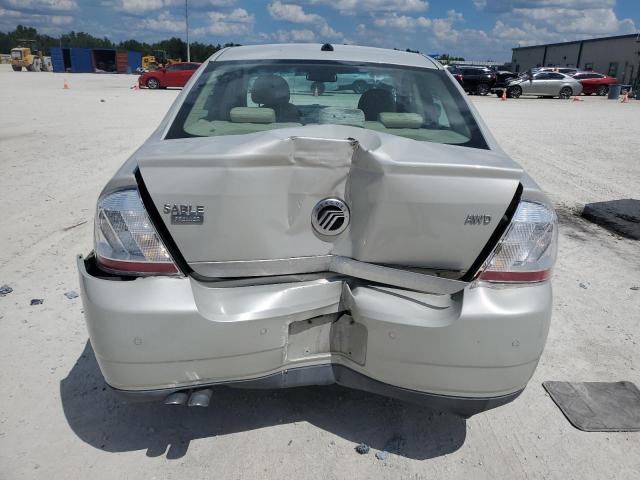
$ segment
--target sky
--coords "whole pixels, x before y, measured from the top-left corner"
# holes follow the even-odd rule
[[[392,48],[412,48],[428,54],[448,53],[471,60],[510,61],[511,47],[640,32],[640,0],[277,0],[259,1],[237,0],[188,0],[190,40],[211,43],[235,42],[242,44],[259,43],[314,42],[351,43]],[[185,0],[0,0],[0,31],[10,31],[20,24],[36,27],[40,31],[54,35],[72,30],[85,32],[117,41],[132,38],[144,41],[154,41],[174,36],[185,37]]]

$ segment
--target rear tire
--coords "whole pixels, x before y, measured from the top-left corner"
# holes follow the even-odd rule
[[[484,83],[480,83],[476,88],[476,93],[479,95],[485,96],[490,92],[490,88],[488,84]]]
[[[516,85],[517,86],[513,86],[508,89],[508,94],[510,98],[519,98],[522,94],[522,89],[521,87]]]
[[[12,69],[15,71],[19,71],[18,72],[22,71],[22,66],[20,66],[12,65]]]
[[[600,96],[605,96],[608,94],[609,88],[607,85],[602,85],[597,88],[597,95]]]
[[[559,98],[564,99],[569,99],[573,94],[573,92],[571,88],[569,87],[562,87],[559,93]]]
[[[160,87],[160,83],[156,78],[152,77],[147,80],[146,85],[149,89],[159,89]]]

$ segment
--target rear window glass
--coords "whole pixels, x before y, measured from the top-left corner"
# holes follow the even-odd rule
[[[167,139],[247,134],[273,129],[328,124],[348,125],[423,141],[460,145],[478,148],[488,148],[472,115],[462,96],[445,72],[440,70],[392,66],[377,64],[355,64],[340,62],[302,61],[277,61],[235,62],[211,62],[188,93],[167,135]]]

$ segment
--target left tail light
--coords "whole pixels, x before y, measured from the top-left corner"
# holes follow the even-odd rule
[[[159,236],[148,215],[137,189],[128,189],[114,192],[99,199],[95,220],[95,250],[97,261],[101,268],[110,272],[127,275],[180,275],[180,272]]]
[[[478,278],[485,281],[501,283],[516,283],[539,282],[547,280],[550,276],[556,259],[558,231],[557,217],[554,210],[548,206],[537,202],[521,201],[505,234],[486,263]]]

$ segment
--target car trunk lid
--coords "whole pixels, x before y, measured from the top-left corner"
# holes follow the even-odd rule
[[[137,160],[142,178],[161,219],[184,259],[196,273],[209,277],[243,277],[324,271],[333,257],[397,268],[445,270],[461,276],[473,265],[494,232],[516,192],[522,173],[522,169],[501,152],[424,142],[353,127],[324,125],[262,132],[249,135],[182,139],[149,143],[138,152]],[[312,226],[313,207],[326,198],[342,199],[348,207],[350,218],[349,226],[337,236],[321,236]]]

